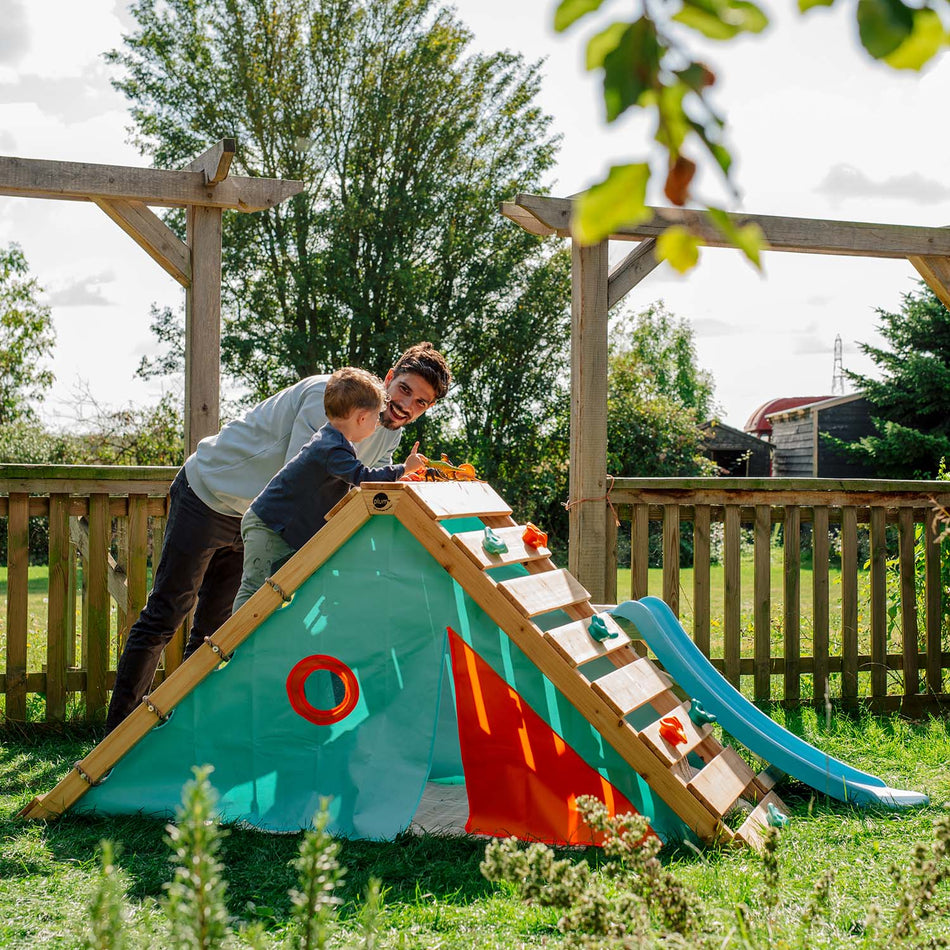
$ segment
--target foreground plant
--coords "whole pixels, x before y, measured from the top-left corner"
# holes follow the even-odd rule
[[[194,779],[184,785],[182,805],[177,809],[177,822],[167,826],[166,842],[172,849],[171,861],[175,866],[173,879],[165,885],[167,895],[165,904],[171,927],[172,945],[177,948],[208,950],[221,944],[230,934],[225,898],[227,885],[222,873],[224,868],[218,857],[225,832],[220,828],[216,811],[217,794],[208,779],[212,766],[193,767]]]
[[[100,870],[89,908],[89,926],[84,942],[85,950],[124,950],[126,943],[124,928],[127,916],[123,889],[117,875],[114,860],[115,851],[113,841],[103,839],[100,843],[101,853]]]
[[[290,895],[293,906],[292,912],[300,931],[296,934],[295,945],[306,950],[323,950],[327,943],[330,923],[334,920],[336,907],[342,902],[334,892],[345,873],[337,859],[339,844],[326,832],[329,816],[327,800],[322,800],[320,809],[314,820],[314,828],[305,833],[293,866],[298,873],[299,889],[291,889]]]

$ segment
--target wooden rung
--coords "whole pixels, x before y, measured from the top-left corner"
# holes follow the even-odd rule
[[[494,533],[507,545],[508,550],[500,554],[488,554],[483,547],[484,531],[465,532],[453,535],[453,541],[461,547],[483,570],[508,564],[525,563],[550,557],[550,550],[545,547],[536,548],[525,544],[522,538],[525,528],[517,525],[513,527],[493,528]]]
[[[768,805],[773,804],[782,814],[787,816],[790,811],[774,791],[768,793],[756,806],[736,833],[736,839],[744,842],[757,850],[761,850],[764,841],[763,832],[768,825]]]
[[[612,671],[592,683],[593,691],[603,699],[616,713],[619,719],[639,708],[670,688],[671,679],[646,658],[640,658],[625,666]]]
[[[755,786],[764,794],[771,790],[784,773],[772,765],[768,768],[755,776]]]
[[[732,747],[727,746],[692,779],[687,786],[696,796],[714,815],[721,816],[726,814],[754,780],[754,772]]]
[[[567,570],[553,570],[534,574],[498,583],[498,588],[525,616],[529,618],[588,601],[590,596],[584,587]]]
[[[632,651],[635,655],[629,637],[609,615],[600,614],[608,629],[619,634],[615,638],[602,641],[595,640],[587,631],[592,618],[587,618],[554,628],[545,633],[545,637],[554,647],[572,666],[576,667],[591,660],[610,655],[622,650]]]
[[[421,506],[430,517],[437,520],[447,518],[472,516],[476,517],[506,515],[511,515],[511,509],[487,483],[481,482],[411,482],[402,484],[418,499]]]
[[[642,730],[640,734],[644,741],[665,761],[672,765],[678,762],[711,734],[713,728],[709,723],[697,728],[688,715],[689,705],[687,701],[661,717],[675,716],[681,723],[687,742],[673,745],[660,736],[661,723],[659,719]]]

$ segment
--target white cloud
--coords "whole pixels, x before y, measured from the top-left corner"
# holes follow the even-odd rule
[[[928,204],[950,200],[950,186],[935,179],[928,178],[916,171],[892,176],[876,181],[852,165],[840,163],[831,167],[815,190],[828,195],[833,199],[852,198],[886,198],[903,200],[921,204]]]
[[[0,64],[11,64],[20,60],[31,44],[24,6],[19,0],[0,0],[0,22],[2,26],[0,30]]]
[[[76,76],[50,76],[31,73],[20,73],[14,82],[0,83],[0,104],[33,104],[45,115],[59,120],[68,125],[88,120],[123,107],[124,99],[110,87],[104,66],[99,63],[90,63],[82,68]]]
[[[107,306],[114,306],[115,302],[107,298],[103,292],[102,285],[115,282],[115,272],[107,271],[99,274],[77,279],[54,290],[48,294],[48,302],[50,306],[59,307]]]

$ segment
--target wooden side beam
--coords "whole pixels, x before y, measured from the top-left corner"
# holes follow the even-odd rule
[[[0,195],[27,196],[73,200],[119,199],[139,201],[149,205],[176,207],[197,205],[248,212],[265,210],[302,191],[304,186],[301,181],[240,177],[230,177],[214,185],[206,184],[204,171],[168,170],[0,156]]]
[[[950,228],[940,228],[743,214],[738,214],[733,217],[739,226],[752,222],[761,227],[770,250],[838,255],[890,258],[927,257],[950,257]],[[732,246],[711,225],[702,211],[691,209],[652,208],[653,217],[645,223],[619,228],[609,239],[640,241],[656,237],[672,224],[686,225],[700,235],[708,247],[725,247]],[[573,202],[569,199],[523,194],[517,196],[512,204],[554,233],[562,237],[569,237]],[[521,224],[521,219],[506,211],[509,217]]]
[[[945,307],[950,308],[950,257],[929,257],[910,257],[909,261],[917,270]]]
[[[211,188],[228,177],[230,166],[236,150],[236,140],[232,138],[225,138],[204,152],[185,167],[185,171],[200,172],[204,177],[204,183]]]
[[[655,255],[656,239],[649,239],[644,241],[626,255],[624,259],[610,269],[608,276],[608,309],[612,308],[635,286],[647,276],[660,264]]]
[[[139,201],[98,198],[94,202],[160,265],[168,273],[187,289],[191,284],[191,260],[188,248],[147,205]]]

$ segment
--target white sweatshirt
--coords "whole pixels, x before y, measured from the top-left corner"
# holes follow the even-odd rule
[[[327,420],[324,409],[324,392],[328,375],[308,377],[277,393],[248,411],[244,416],[225,425],[218,434],[200,440],[196,450],[184,463],[188,481],[195,494],[215,512],[241,518],[254,499],[282,467],[293,458]],[[392,454],[401,439],[401,430],[389,430],[380,425],[371,436],[356,445],[357,457],[367,466],[373,468],[392,464]]]

